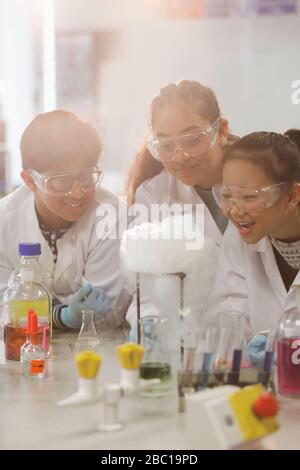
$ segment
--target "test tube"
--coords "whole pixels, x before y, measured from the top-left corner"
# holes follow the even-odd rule
[[[183,273],[176,273],[176,275],[178,275],[180,279],[180,311],[183,312],[184,310],[185,305],[184,298],[184,279],[186,275]],[[180,344],[180,356],[181,368],[184,369],[184,342],[183,331],[184,327],[183,322],[184,318],[182,314],[180,315],[181,327],[181,335],[182,333]]]
[[[258,376],[258,381],[267,387],[269,383],[272,369],[274,354],[275,341],[276,331],[275,329],[271,329],[268,334],[265,351],[265,354],[262,369],[259,373]]]
[[[237,384],[239,380],[239,375],[241,366],[243,342],[244,342],[245,324],[245,315],[241,312],[227,311],[229,312],[224,312],[220,315],[219,324],[219,339],[216,357],[215,360],[215,376],[218,383],[223,383],[227,382],[231,384]],[[228,377],[225,377],[225,372],[228,371]],[[230,352],[232,355],[230,360],[229,358]]]
[[[221,329],[219,332],[219,342],[218,340],[216,355],[214,365],[214,372],[217,383],[223,383],[224,381],[226,368],[227,366],[229,349],[230,339],[230,330],[226,329]]]
[[[200,390],[207,387],[208,383],[212,360],[212,352],[214,347],[216,336],[217,330],[215,326],[211,325],[207,327],[207,328],[204,334],[202,346],[202,362],[201,364],[197,389]]]
[[[202,372],[209,373],[211,365],[212,355],[212,353],[216,337],[217,330],[216,327],[211,325],[207,329],[204,336],[204,346],[203,357],[202,368]]]
[[[194,326],[192,330],[189,326],[189,330],[185,332],[183,336],[184,348],[184,370],[192,371],[197,368],[197,348],[199,341],[199,335],[200,337],[199,329]]]
[[[234,348],[233,351],[231,368],[228,374],[228,383],[233,385],[237,385],[239,381],[239,377],[241,365],[242,357],[242,348]]]
[[[239,376],[241,367],[242,359],[242,354],[244,341],[245,327],[245,320],[244,315],[240,313],[235,313],[233,319],[232,342],[232,359],[231,366],[230,370],[228,374],[228,383],[235,385],[239,383]]]
[[[136,302],[137,308],[137,343],[140,344],[141,344],[141,325],[140,327],[141,311],[140,292],[140,275],[137,271],[136,276],[136,294],[137,298]]]

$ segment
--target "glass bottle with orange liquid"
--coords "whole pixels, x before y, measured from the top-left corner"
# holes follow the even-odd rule
[[[34,281],[35,274],[33,269],[25,268],[20,268],[20,279],[9,286],[5,292],[3,299],[4,329],[5,353],[6,359],[19,361],[21,348],[26,341],[28,311],[32,310],[37,314],[40,342],[43,346],[46,352],[46,356],[49,357],[50,353],[51,319],[51,298],[46,288],[41,284]]]

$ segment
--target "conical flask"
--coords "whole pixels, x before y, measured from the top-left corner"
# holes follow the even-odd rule
[[[93,319],[94,311],[92,310],[82,310],[82,323],[81,327],[74,349],[74,354],[85,351],[93,351],[99,353],[101,344],[96,331]]]

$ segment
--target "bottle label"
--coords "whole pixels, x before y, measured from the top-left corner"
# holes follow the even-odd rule
[[[32,360],[31,363],[31,374],[40,374],[44,372],[45,365],[45,361],[43,360]]]
[[[291,360],[294,365],[299,365],[300,363],[300,339],[293,341],[291,348],[295,350],[292,354],[291,356]]]

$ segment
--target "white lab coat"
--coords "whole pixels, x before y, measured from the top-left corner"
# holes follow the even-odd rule
[[[118,198],[111,193],[101,188],[97,188],[95,200],[83,215],[57,242],[58,253],[56,266],[54,262],[52,252],[39,227],[34,205],[34,194],[24,185],[0,201],[0,291],[1,299],[11,273],[19,265],[18,242],[39,242],[41,246],[40,264],[51,280],[50,285],[51,292],[61,303],[67,303],[69,296],[75,292],[86,282],[90,282],[93,286],[103,288],[112,299],[117,299],[123,286],[124,278],[120,271],[119,258],[119,239],[110,238],[110,234],[108,230],[100,239],[99,232],[101,221],[96,212],[100,204],[107,203],[118,208]],[[116,225],[112,223],[111,229]]]
[[[213,318],[220,312],[233,310],[245,312],[250,326],[249,336],[276,326],[278,320],[284,312],[296,307],[296,299],[294,285],[300,283],[300,274],[298,273],[288,293],[287,292],[279,271],[269,237],[265,237],[257,243],[250,245],[243,241],[238,230],[230,223],[223,237],[220,257],[205,317],[206,323]]]
[[[164,168],[159,174],[141,184],[137,190],[135,200],[136,204],[144,204],[148,209],[153,204],[167,204],[171,205],[176,203],[181,204],[203,204],[203,202],[194,187],[183,184],[181,181],[172,175]],[[216,246],[216,250],[219,251],[223,235],[214,220],[207,207],[204,205],[204,236],[215,240]],[[159,314],[159,309],[155,306],[150,292],[146,293],[143,290],[141,300],[142,304],[141,315],[144,316],[150,314]],[[133,301],[126,315],[127,321],[132,324],[136,322],[136,302]]]

